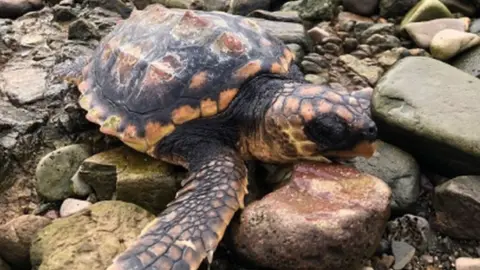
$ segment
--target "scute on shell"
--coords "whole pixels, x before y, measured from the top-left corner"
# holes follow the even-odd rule
[[[221,12],[209,12],[168,9],[159,4],[153,4],[142,10],[135,10],[128,19],[119,23],[101,42],[83,73],[83,80],[79,84],[79,89],[82,94],[79,101],[81,107],[88,111],[87,119],[101,126],[100,130],[107,134],[116,136],[128,145],[139,151],[154,155],[155,147],[161,139],[174,131],[175,127],[203,117],[211,117],[226,110],[245,82],[260,73],[287,74],[294,56],[283,43],[264,31],[253,20]]]

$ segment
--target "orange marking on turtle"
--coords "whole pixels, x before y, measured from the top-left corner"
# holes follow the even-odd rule
[[[287,97],[285,102],[284,107],[283,113],[287,115],[291,113],[294,113],[298,111],[300,104],[300,100],[297,98],[292,96],[288,96],[290,97]]]
[[[86,92],[88,90],[89,86],[88,82],[84,80],[85,81],[81,81],[78,85],[78,89],[82,94]]]
[[[126,144],[136,150],[140,152],[145,152],[147,149],[147,145],[145,141],[137,136],[137,129],[135,125],[127,125],[127,126],[124,131],[123,134],[119,134],[120,139]]]
[[[156,122],[148,122],[145,127],[145,138],[146,140],[148,145],[152,146],[156,144],[163,138],[167,135],[171,133],[175,128],[176,127],[172,124],[162,125],[160,123]]]
[[[280,63],[284,70],[288,71],[289,69],[290,64],[289,64],[285,58],[285,56],[284,58],[283,56],[279,58]]]
[[[202,117],[206,117],[214,115],[217,113],[217,102],[212,100],[213,99],[207,98],[209,99],[202,100],[200,103],[201,113]]]
[[[261,60],[255,60],[249,62],[235,72],[235,78],[240,79],[247,79],[253,76],[261,70]]]
[[[341,117],[349,122],[353,121],[354,117],[352,113],[346,108],[343,106],[337,106],[335,109],[336,113]]]
[[[202,87],[206,84],[208,76],[208,74],[206,71],[202,71],[200,72],[199,72],[192,77],[189,88],[193,89],[197,89]]]
[[[308,86],[306,87],[302,87],[299,92],[301,96],[308,96],[312,97],[320,95],[323,91],[323,90],[321,87],[317,86]]]
[[[288,63],[291,63],[292,60],[295,60],[296,57],[294,53],[292,53],[290,49],[286,48],[284,50],[284,54],[285,58]]]
[[[178,125],[186,122],[200,117],[200,109],[198,108],[193,108],[192,106],[188,105],[184,105],[172,111],[172,120],[174,124]]]
[[[228,107],[228,106],[231,102],[238,92],[238,89],[234,88],[230,89],[227,89],[221,92],[219,98],[219,107],[220,111],[222,111],[226,108]]]
[[[303,101],[300,108],[300,113],[306,122],[312,120],[315,114],[313,106],[309,101]]]
[[[323,99],[317,102],[317,111],[321,113],[326,113],[331,112],[333,105],[327,101]]]
[[[179,61],[172,56],[167,56],[162,59],[163,60],[152,62],[149,67],[146,75],[144,81],[145,85],[156,85],[162,82],[168,81],[172,79],[173,75],[176,71],[181,65],[180,65]]]
[[[276,62],[274,63],[273,63],[271,68],[271,72],[277,74],[282,74],[287,72],[285,71],[283,66]]]
[[[244,52],[245,48],[243,43],[240,38],[235,35],[234,33],[226,32],[221,35],[216,42],[220,48],[220,51],[227,53],[240,54]]]

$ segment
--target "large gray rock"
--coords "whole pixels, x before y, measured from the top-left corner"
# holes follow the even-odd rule
[[[480,176],[461,176],[450,180],[435,188],[434,202],[435,214],[435,223],[437,227],[442,233],[455,238],[480,240]]]
[[[465,52],[461,54],[452,60],[451,64],[457,68],[478,78],[480,78],[480,47],[476,46],[478,47],[476,47]]]
[[[480,108],[477,103],[480,98],[480,80],[449,65],[437,60],[426,57],[408,57],[401,60],[384,75],[377,85],[373,95],[372,110],[383,136],[394,144],[412,153],[426,165],[433,166],[438,171],[448,174],[475,174],[480,173],[480,126],[478,125],[480,117]]]
[[[360,158],[356,158],[354,163],[356,168],[363,172],[373,175],[386,182],[392,190],[392,199],[391,204],[392,210],[406,212],[410,206],[416,202],[420,194],[420,169],[415,159],[409,154],[394,146],[378,140],[377,145],[377,149],[374,155],[370,159]]]

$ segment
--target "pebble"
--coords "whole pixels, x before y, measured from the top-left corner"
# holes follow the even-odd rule
[[[433,38],[430,45],[430,51],[433,57],[437,59],[443,60],[447,60],[467,50],[480,44],[480,37],[476,34],[450,29],[445,29],[437,33]]]
[[[480,258],[472,258],[460,257],[455,260],[456,269],[459,270],[480,270]]]
[[[99,38],[100,35],[99,35],[97,27],[92,23],[91,22],[84,19],[78,19],[73,22],[69,24],[68,34],[68,38],[71,39],[75,39],[85,41],[87,41],[91,39],[95,39]]]
[[[347,67],[355,72],[359,75],[367,79],[371,85],[375,85],[383,73],[384,72],[382,68],[370,63],[370,61],[366,59],[359,59],[352,55],[346,54],[339,56],[339,60],[343,62]]]
[[[64,200],[60,208],[60,216],[62,217],[66,217],[72,215],[85,209],[91,206],[93,204],[91,202],[70,198],[66,198],[68,199]]]
[[[398,270],[403,269],[412,259],[415,254],[415,248],[407,243],[398,241],[393,241],[392,244],[392,252],[395,258],[395,264],[393,265],[393,269]]]

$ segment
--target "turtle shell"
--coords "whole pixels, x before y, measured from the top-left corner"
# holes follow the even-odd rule
[[[89,63],[83,70],[83,79],[78,86],[82,94],[79,101],[81,107],[87,110],[87,119],[100,125],[101,132],[118,137],[126,144],[141,152],[145,152],[152,155],[156,144],[163,138],[174,131],[177,126],[199,118],[211,117],[225,110],[238,93],[242,85],[248,80],[262,73],[284,74],[288,72],[294,56],[282,42],[264,31],[252,20],[242,17],[219,12],[208,12],[168,9],[156,3],[143,10],[135,10],[128,19],[120,23],[101,41]]]

